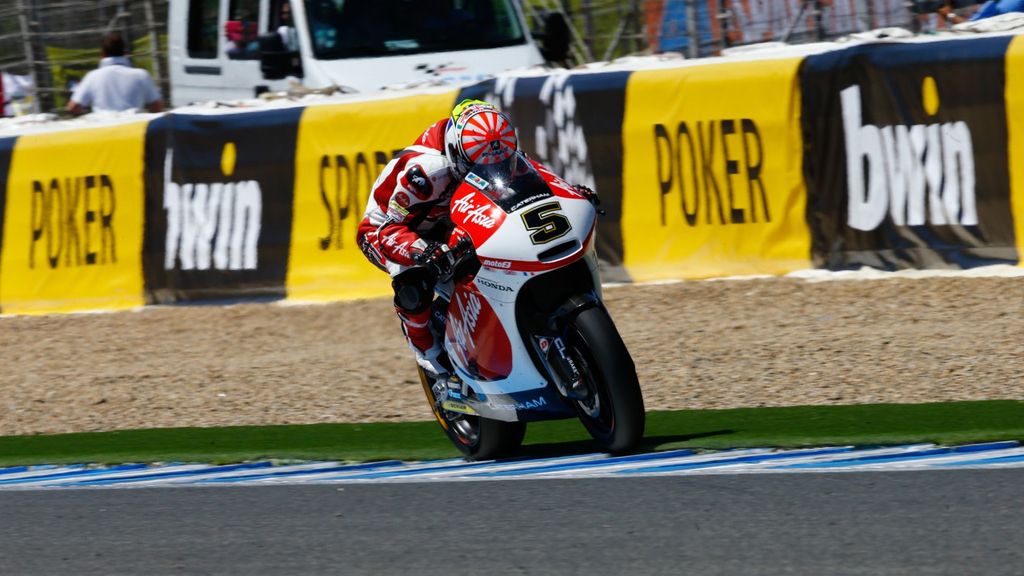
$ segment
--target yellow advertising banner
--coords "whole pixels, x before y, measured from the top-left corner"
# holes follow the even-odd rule
[[[147,122],[139,121],[123,125],[28,135],[18,138],[11,160],[0,267],[0,305],[5,313],[42,313],[135,307],[143,304],[143,284],[141,258],[144,204],[143,167],[144,136]]]
[[[1006,112],[1009,148],[1008,154],[1011,202],[1018,259],[1018,266],[1024,267],[1024,143],[1024,90],[1024,37],[1018,35],[1011,42],[1005,58],[1006,80]]]
[[[332,105],[312,106],[304,111],[300,122],[295,172],[294,214],[287,283],[288,299],[304,301],[321,301],[391,295],[390,281],[387,276],[368,262],[355,243],[357,228],[363,216],[371,188],[378,175],[397,151],[412,144],[426,128],[449,113],[458,93],[454,89],[441,92]]]
[[[805,220],[805,187],[803,179],[798,70],[800,58],[707,64],[632,73],[628,84],[623,132],[624,159],[622,223],[625,265],[635,281],[675,278],[693,278],[758,274],[778,274],[811,267],[809,230]]]

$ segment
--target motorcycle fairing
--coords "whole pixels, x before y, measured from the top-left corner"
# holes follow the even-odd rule
[[[447,398],[441,402],[445,409],[466,414],[475,415],[490,419],[509,422],[520,421],[539,421],[575,417],[576,411],[553,387],[542,387],[534,389],[504,394],[465,394],[455,391],[449,391]]]
[[[592,244],[595,227],[591,226],[581,240],[577,239],[570,239],[560,244],[556,244],[551,250],[561,250],[552,254],[550,258],[531,261],[505,258],[493,255],[500,250],[489,250],[479,257],[481,266],[489,271],[518,272],[523,273],[538,273],[562,268],[575,262],[585,257]]]
[[[540,163],[533,163],[533,165],[541,176],[553,194],[559,197],[577,200],[587,200],[584,196],[576,191],[573,186],[556,174],[552,172]]]
[[[481,246],[499,229],[507,216],[491,199],[477,188],[463,184],[456,190],[451,200],[450,216],[454,224],[467,231],[475,246]]]
[[[450,344],[449,354],[454,362],[475,380],[497,380],[507,378],[512,371],[512,353],[511,344],[501,321],[488,301],[472,282],[462,281],[456,284],[448,309],[448,319],[446,327],[446,339]]]
[[[440,400],[445,410],[505,421],[526,421],[574,417],[576,408],[564,397],[570,378],[555,372],[567,362],[541,350],[541,343],[564,338],[564,325],[573,312],[562,312],[563,305],[578,296],[595,293],[596,269],[593,246],[596,212],[592,204],[565,181],[522,156],[520,166],[476,166],[452,196],[452,222],[470,235],[480,267],[473,276],[465,277],[451,286],[444,340],[456,376]]]
[[[469,233],[482,266],[498,271],[541,272],[560,268],[583,256],[592,239],[596,210],[592,204],[565,181],[541,165],[530,160],[520,152],[505,162],[487,165],[475,165],[453,194],[451,214],[453,223]]]

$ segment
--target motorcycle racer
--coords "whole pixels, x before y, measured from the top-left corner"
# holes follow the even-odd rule
[[[439,278],[445,279],[450,276],[456,263],[456,247],[465,234],[454,228],[450,218],[450,201],[453,193],[475,164],[494,164],[512,159],[519,151],[517,135],[510,118],[491,104],[480,100],[466,99],[456,105],[448,118],[441,119],[428,127],[414,143],[397,154],[385,167],[374,183],[362,221],[358,227],[356,241],[368,260],[391,276],[395,309],[402,323],[404,333],[419,365],[434,375],[445,376],[448,372],[441,346],[429,327],[435,288]],[[579,192],[596,202],[596,194],[584,187],[579,187]]]

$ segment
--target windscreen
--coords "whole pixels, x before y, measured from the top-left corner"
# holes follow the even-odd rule
[[[535,202],[552,196],[551,190],[540,174],[520,152],[504,162],[496,164],[476,164],[465,178],[466,183],[481,192],[493,201],[506,213],[511,213]]]
[[[522,44],[526,39],[511,0],[306,0],[305,5],[314,51],[318,59],[335,59],[384,56],[491,48]]]

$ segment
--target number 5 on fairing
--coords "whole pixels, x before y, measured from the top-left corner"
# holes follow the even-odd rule
[[[539,205],[522,214],[524,225],[528,230],[534,231],[530,236],[532,243],[536,245],[548,243],[567,234],[572,229],[569,219],[559,212],[562,208],[559,202],[555,201]]]

